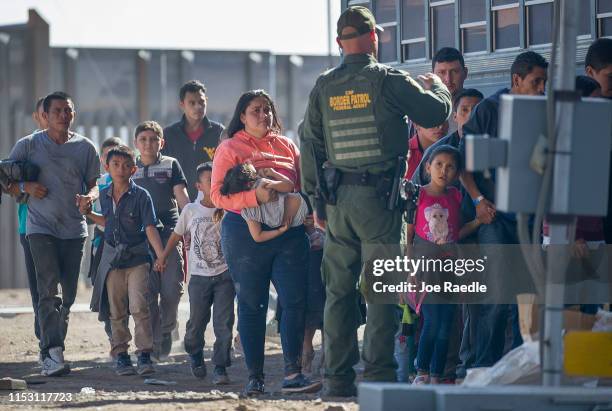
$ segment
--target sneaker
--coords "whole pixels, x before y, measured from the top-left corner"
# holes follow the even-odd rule
[[[213,372],[213,376],[212,380],[213,384],[218,385],[226,385],[230,383],[230,381],[225,368],[226,367],[222,367],[216,366]]]
[[[153,364],[151,360],[150,353],[146,352],[141,352],[138,356],[137,368],[137,372],[140,376],[153,374],[155,371]]]
[[[53,347],[48,350],[48,355],[44,358],[42,366],[41,375],[46,376],[60,376],[68,374],[70,371],[69,365],[64,362],[63,353],[62,347]]]
[[[311,393],[318,392],[321,388],[323,384],[319,381],[312,381],[301,373],[296,376],[290,379],[285,378],[283,381],[281,391],[285,393]]]
[[[159,357],[162,358],[168,357],[171,351],[172,347],[172,333],[166,333],[162,335],[162,340],[161,345],[159,351]]]
[[[117,355],[116,364],[116,375],[122,376],[135,375],[136,371],[133,366],[129,354],[126,352],[122,352]]]
[[[357,397],[357,389],[355,384],[338,385],[332,385],[326,384],[323,388],[322,396],[323,398],[338,397],[344,397],[342,398],[351,397]]]
[[[427,374],[420,374],[422,375],[417,375],[412,383],[412,385],[426,385],[430,383],[429,375]]]
[[[262,378],[250,378],[248,383],[245,389],[245,395],[249,397],[252,396],[256,396],[264,394],[265,390],[265,386],[264,382]]]
[[[197,378],[202,379],[206,378],[207,372],[202,352],[194,355],[190,355],[190,363],[192,375]]]

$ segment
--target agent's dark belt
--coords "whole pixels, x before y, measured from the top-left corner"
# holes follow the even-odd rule
[[[340,185],[349,185],[372,186],[377,186],[379,182],[385,175],[383,174],[357,173],[352,173],[342,172],[340,180]]]

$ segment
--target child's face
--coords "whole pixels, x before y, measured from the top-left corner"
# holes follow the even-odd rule
[[[594,67],[588,66],[586,68],[586,72],[588,76],[592,78],[598,82],[601,88],[601,96],[607,98],[612,98],[612,64],[610,64],[597,71],[592,68]]]
[[[107,165],[105,166],[106,170],[110,175],[113,182],[125,182],[129,181],[130,177],[136,172],[137,168],[131,158],[126,157],[118,155],[113,155],[110,159]]]
[[[440,153],[430,160],[432,161],[426,165],[427,171],[431,176],[431,182],[436,185],[441,187],[445,187],[452,183],[457,176],[457,164],[453,155],[446,153]]]
[[[210,196],[211,186],[211,180],[212,172],[210,171],[204,171],[200,176],[198,181],[196,184],[196,188],[203,193],[205,197],[209,197]]]
[[[101,155],[101,165],[102,163],[105,169],[107,168],[106,163],[108,153],[111,149],[117,147],[115,146],[108,146],[103,149]]]
[[[135,146],[143,157],[156,157],[163,147],[165,141],[159,137],[154,131],[150,130],[144,130],[137,135],[135,139]]]
[[[429,143],[430,145],[436,142],[447,134],[448,130],[448,122],[446,121],[439,126],[431,128],[426,128],[416,125],[416,130],[419,137]]]
[[[186,92],[183,100],[179,102],[179,106],[189,120],[193,122],[198,122],[202,120],[206,114],[206,109],[207,101],[206,96],[202,90],[197,91],[199,92]]]
[[[461,131],[463,126],[468,120],[474,107],[481,101],[479,97],[471,96],[467,96],[461,98],[458,103],[456,112],[453,115],[459,129],[461,134]]]

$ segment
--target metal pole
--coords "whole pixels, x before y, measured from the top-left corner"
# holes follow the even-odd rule
[[[562,345],[563,312],[565,271],[567,267],[568,226],[573,217],[554,218],[550,216],[549,224],[551,243],[548,254],[547,277],[545,300],[543,355],[543,386],[557,386],[561,385],[563,354]],[[557,139],[556,143],[551,206],[551,214],[569,215],[569,197],[568,184],[570,173],[570,154],[572,147],[574,103],[571,99],[563,99],[556,102],[556,127]],[[560,12],[559,61],[556,78],[548,81],[554,81],[554,92],[575,90],[575,63],[577,27],[579,12],[578,2],[571,0],[560,0]],[[574,238],[572,233],[568,239]]]
[[[160,52],[160,81],[161,97],[160,95],[161,102],[160,113],[160,117],[166,125],[168,121],[168,106],[167,101],[168,97],[167,82],[167,56],[166,52]]]
[[[332,48],[332,41],[333,35],[331,15],[331,0],[327,0],[327,28],[328,34],[327,38],[328,54],[328,67],[332,67],[333,65]]]
[[[276,98],[276,72],[277,68],[276,61],[276,57],[274,53],[270,51],[269,58],[269,93],[273,100],[277,99]]]

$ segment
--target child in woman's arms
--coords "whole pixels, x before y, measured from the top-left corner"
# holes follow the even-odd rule
[[[303,197],[298,193],[294,193],[294,185],[289,178],[270,168],[259,169],[259,174],[252,164],[244,163],[231,168],[226,174],[220,191],[224,196],[254,189],[263,183],[268,188],[274,190],[279,193],[277,200],[256,207],[242,209],[241,214],[246,221],[251,235],[256,242],[262,242],[270,240],[279,236],[290,228],[302,225],[305,217],[308,213],[308,207]],[[263,230],[262,224],[274,229],[272,230]]]

